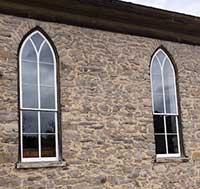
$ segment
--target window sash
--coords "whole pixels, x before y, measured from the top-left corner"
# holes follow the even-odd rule
[[[153,84],[153,76],[157,74],[153,74],[152,65],[151,68],[151,86],[152,100],[152,104],[153,114],[174,114],[178,115],[178,108],[177,97],[176,80],[174,69],[172,66],[173,76],[174,87],[173,92],[174,90],[173,94],[175,95],[175,112],[167,112],[166,97],[165,89],[164,74],[164,66],[167,59],[170,64],[171,62],[171,67],[172,65],[171,60],[169,58],[164,52],[162,53],[166,56],[165,57],[162,63],[157,56],[157,53],[162,50],[159,50],[154,56],[152,59],[151,64],[151,65],[154,64],[154,60],[156,59],[158,63],[157,63],[161,70],[161,82],[162,88],[163,104],[164,112],[160,113],[156,113],[155,111],[155,107],[156,99],[155,101],[154,96],[156,96],[156,94],[154,90],[154,85],[156,84]]]
[[[56,84],[57,79],[57,75],[56,70],[57,70],[56,65],[56,60],[54,52],[51,46],[47,40],[43,37],[45,39],[41,45],[40,49],[38,52],[31,38],[36,32],[33,32],[24,42],[24,43],[21,48],[22,50],[20,53],[20,64],[19,68],[20,74],[20,109],[36,109],[40,110],[45,108],[41,108],[41,87],[49,87],[54,88],[55,104],[55,108],[49,108],[46,110],[58,110],[57,101],[57,82]],[[31,41],[34,48],[36,52],[37,60],[37,84],[28,84],[23,82],[22,79],[22,60],[23,62],[22,56],[23,48],[28,40],[30,40]],[[53,55],[54,60],[54,64],[50,63],[48,64],[54,67],[54,86],[44,85],[41,84],[40,79],[40,62],[42,65],[43,63],[43,62],[41,63],[40,60],[40,52],[42,48],[46,41],[51,50],[51,52]],[[23,95],[22,87],[23,85],[32,86],[36,86],[37,88],[38,95],[37,96],[38,105],[36,106],[39,108],[24,107],[23,104],[23,98],[22,93]],[[28,60],[26,60],[27,62],[28,62]],[[31,61],[29,61],[29,62],[33,62]],[[46,62],[45,64],[47,64]]]
[[[59,152],[57,151],[59,150],[58,145],[58,112],[57,91],[57,69],[56,60],[53,48],[52,47],[48,41],[39,31],[35,31],[30,35],[28,36],[22,45],[19,57],[19,72],[20,92],[20,130],[21,128],[20,135],[20,141],[21,161],[24,162],[30,162],[51,161],[57,161],[59,157],[58,156]],[[38,91],[37,96],[38,94],[38,104],[37,108],[33,108],[23,107],[23,98],[22,93],[23,95],[22,86],[27,84],[22,82],[22,61],[33,62],[33,61],[26,60],[22,59],[22,55],[24,48],[25,45],[28,40],[30,40],[35,50],[37,58],[37,84],[36,84]],[[37,111],[38,113],[38,132],[39,152],[39,157],[35,158],[28,158],[23,157],[23,134],[22,111]],[[41,145],[40,120],[40,112],[44,112],[42,111],[49,112],[55,112],[55,148],[56,156],[54,157],[41,157]],[[41,94],[40,89],[42,85],[41,86],[40,79],[40,64],[45,64],[53,66],[54,74],[54,87],[50,86],[55,89],[54,90],[55,107],[53,108],[41,108]],[[50,62],[40,62],[40,52],[42,48],[45,43],[47,43],[50,49],[53,56],[53,64]],[[38,33],[42,36],[44,40],[41,45],[39,51],[37,49],[31,37],[36,34],[37,33]],[[32,87],[31,83],[29,86],[31,85]]]
[[[55,112],[55,133],[42,133],[41,130],[41,122],[40,113],[39,111],[35,111],[38,113],[38,131],[37,133],[24,133],[23,130],[23,125],[22,120],[23,122],[23,118],[22,114],[23,110],[20,111],[20,115],[21,135],[21,161],[24,162],[29,162],[46,161],[57,161],[58,159],[58,132],[57,128],[58,118],[57,112]],[[30,134],[34,134],[38,136],[38,143],[39,157],[35,158],[23,157],[23,135],[32,135]],[[54,157],[42,157],[41,154],[42,150],[41,149],[41,138],[42,134],[50,135],[54,135],[55,137],[55,148],[56,156]]]
[[[166,153],[160,154],[156,154],[157,157],[180,157],[180,142],[179,133],[178,120],[178,116],[174,116],[176,117],[176,132],[172,133],[171,132],[167,132],[167,128],[166,119],[167,116],[172,116],[170,115],[161,115],[164,120],[164,133],[154,133],[156,137],[157,136],[164,136],[165,138],[165,145]],[[168,136],[177,136],[177,137],[178,153],[169,153],[168,138]]]

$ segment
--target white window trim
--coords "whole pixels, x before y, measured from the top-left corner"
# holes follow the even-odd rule
[[[19,72],[20,92],[20,148],[21,162],[33,162],[52,161],[57,161],[59,160],[59,156],[58,137],[58,110],[57,91],[57,67],[55,53],[51,45],[47,39],[41,32],[37,30],[30,34],[24,41],[20,49],[19,56]],[[55,143],[56,157],[41,157],[41,143],[40,122],[40,118],[38,115],[38,127],[39,153],[39,157],[37,158],[24,158],[23,155],[23,138],[22,111],[25,110],[32,110],[37,111],[40,116],[39,111],[47,111],[56,112],[55,115]],[[23,108],[22,105],[23,104],[22,97],[22,53],[25,45],[28,40],[30,40],[31,41],[36,53],[37,58],[37,62],[38,84],[38,106],[39,108]],[[40,52],[45,42],[47,43],[52,53],[53,57],[54,74],[55,98],[55,109],[44,109],[40,108],[40,82],[39,62],[39,58]],[[44,39],[40,47],[39,52],[37,50],[31,38],[32,36],[36,34],[36,33],[40,34]]]
[[[166,154],[156,154],[156,157],[159,158],[166,158],[181,157],[180,140],[180,136],[178,122],[178,118],[179,114],[178,110],[177,95],[176,78],[176,76],[174,68],[171,61],[169,57],[162,49],[158,49],[154,54],[151,60],[150,69],[151,86],[152,104],[152,109],[153,115],[157,115],[168,116],[172,115],[176,116],[176,127],[177,131],[178,149],[178,153],[172,153],[174,154],[168,153],[168,143],[169,142],[165,141],[166,145]],[[167,60],[169,61],[173,71],[174,78],[174,82],[176,102],[176,113],[154,113],[154,101],[153,90],[152,73],[152,66],[155,58],[157,59],[161,69],[162,85],[163,86],[164,86],[164,82],[163,71],[165,61]],[[165,57],[163,61],[163,67],[157,55],[160,51],[165,55]],[[163,96],[164,108],[164,112],[166,112],[165,96],[164,87],[162,87],[163,89]],[[163,134],[167,135],[166,126],[166,121],[164,121],[164,125],[165,133]],[[165,135],[165,140],[167,140],[167,138]],[[165,118],[164,120],[166,120]]]

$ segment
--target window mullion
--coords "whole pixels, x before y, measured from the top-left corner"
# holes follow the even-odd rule
[[[37,80],[38,84],[38,108],[40,111],[41,106],[40,103],[41,105],[40,101],[41,97],[40,99],[40,73],[39,58],[39,54],[37,51],[37,64],[38,78],[37,77],[38,81]],[[38,113],[38,138],[39,152],[39,158],[41,158],[41,133],[40,135],[41,130],[40,127],[41,129],[40,122],[40,112],[39,110]]]
[[[38,79],[37,77],[38,81],[37,80],[38,84],[38,108],[40,111],[41,106],[39,105],[41,104],[40,101],[40,72],[39,59],[39,54],[37,51],[37,67],[38,75]]]
[[[168,154],[168,147],[167,134],[166,121],[166,116],[163,116],[164,120],[164,124],[165,136],[166,150],[166,154]]]
[[[38,111],[38,138],[39,152],[39,158],[41,158],[41,125],[40,122],[41,124],[40,117],[40,111]]]
[[[164,64],[163,65],[161,68],[161,73],[162,83],[163,97],[164,113],[166,113],[166,106],[165,95],[164,82],[164,76],[163,72]]]

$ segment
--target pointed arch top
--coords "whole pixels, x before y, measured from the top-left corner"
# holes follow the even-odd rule
[[[177,96],[176,87],[176,76],[174,66],[170,58],[166,52],[163,48],[159,47],[152,56],[150,68],[151,78],[152,89],[153,101],[153,112],[156,113],[171,113],[178,114]]]
[[[162,45],[158,47],[154,52],[151,57],[150,66],[150,71],[151,69],[152,63],[156,56],[161,55],[165,56],[170,63],[174,71],[175,76],[177,73],[177,68],[174,60],[173,57],[169,51]]]
[[[53,63],[53,64],[57,62],[57,56],[56,49],[53,43],[45,32],[39,27],[35,27],[35,28],[28,32],[24,37],[19,47],[19,55],[20,59],[24,59],[35,60],[35,56],[41,58],[39,61],[51,63]],[[30,52],[29,53],[29,54],[26,53]]]
[[[19,58],[21,54],[21,52],[23,49],[24,44],[25,44],[30,37],[31,37],[35,38],[37,35],[44,39],[44,41],[45,39],[48,45],[55,57],[53,58],[55,58],[55,62],[59,62],[59,58],[57,50],[57,48],[56,48],[54,43],[47,33],[41,28],[41,27],[37,26],[33,28],[25,34],[21,41],[19,45],[18,52]]]

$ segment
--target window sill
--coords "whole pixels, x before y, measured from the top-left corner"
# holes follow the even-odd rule
[[[187,157],[164,157],[160,158],[162,157],[158,158],[158,156],[155,160],[155,163],[177,163],[188,162],[189,160],[189,158]]]
[[[45,168],[60,167],[66,167],[67,165],[68,164],[64,161],[57,161],[55,162],[17,162],[16,164],[16,168],[19,169],[25,169],[40,168]]]

